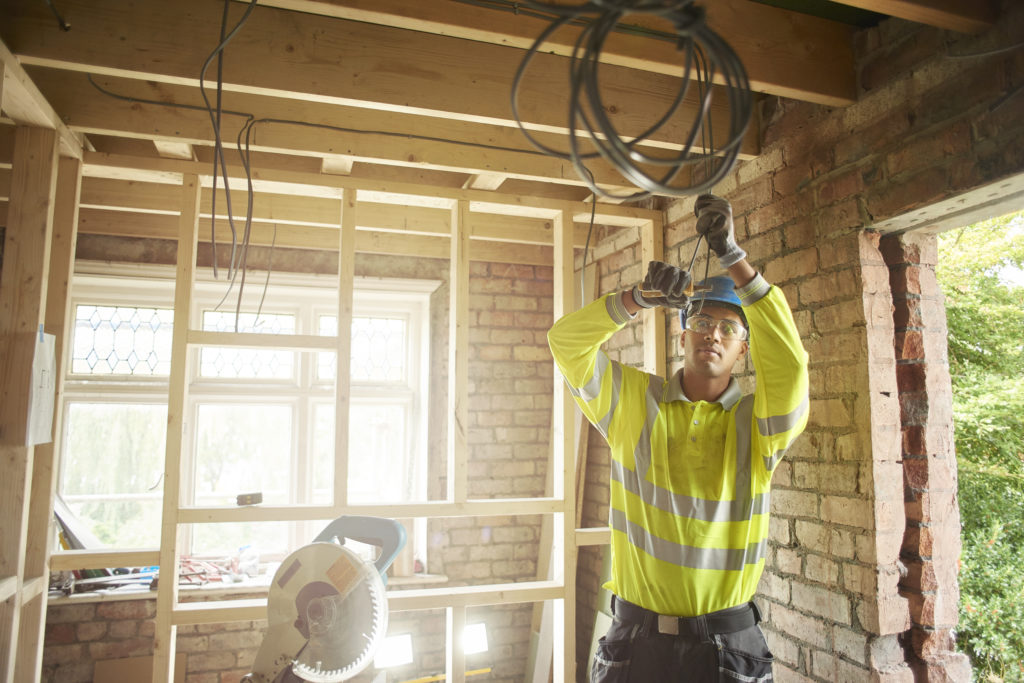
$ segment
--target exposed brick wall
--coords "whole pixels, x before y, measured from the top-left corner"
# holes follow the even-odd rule
[[[981,36],[963,36],[893,19],[859,33],[855,42],[862,82],[858,103],[837,109],[771,97],[761,104],[763,145],[759,158],[741,165],[714,190],[733,201],[738,237],[756,267],[786,294],[810,357],[811,417],[806,433],[797,441],[775,474],[769,558],[757,599],[767,617],[764,625],[775,656],[778,681],[963,681],[969,668],[963,657],[952,654],[952,629],[956,621],[957,514],[955,504],[955,460],[950,449],[950,398],[944,346],[945,321],[932,273],[934,259],[928,239],[911,236],[882,240],[871,225],[1024,172],[1024,52],[984,53],[1015,44],[1024,32],[1024,5],[1004,0],[999,25]],[[643,276],[638,247],[610,231],[598,235],[602,292],[629,285]],[[666,207],[665,259],[675,263],[687,263],[693,248],[692,200],[679,200]],[[591,438],[584,524],[604,524],[608,480],[599,463],[608,454]],[[580,612],[594,609],[601,556],[593,552],[580,554]],[[609,344],[618,359],[640,364],[639,340],[627,339]],[[667,325],[670,373],[679,366],[676,322]],[[745,389],[752,384],[749,365],[739,373]],[[583,614],[577,617],[578,631],[589,634]]]
[[[960,545],[960,519],[957,504],[956,462],[953,441],[952,401],[946,341],[947,331],[943,297],[936,279],[937,239],[930,235],[889,236],[883,240],[883,252],[890,269],[894,304],[895,341],[902,427],[902,451],[907,524],[900,556],[907,570],[900,584],[901,593],[908,597],[913,626],[910,641],[915,656],[910,662],[920,680],[967,680],[970,674],[969,664],[963,655],[954,656],[953,628],[957,625],[959,594],[956,576]]]

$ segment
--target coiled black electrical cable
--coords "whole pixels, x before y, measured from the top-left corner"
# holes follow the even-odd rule
[[[745,68],[729,45],[706,25],[704,9],[694,6],[694,0],[596,0],[573,6],[526,0],[522,4],[553,15],[552,21],[536,39],[523,58],[512,82],[511,99],[512,114],[529,142],[546,154],[570,161],[581,178],[596,195],[630,202],[654,195],[680,196],[705,194],[733,169],[751,118],[752,100]],[[636,14],[661,17],[673,26],[682,63],[682,79],[679,87],[664,113],[640,134],[624,140],[609,115],[601,94],[599,71],[601,52],[607,38],[628,16]],[[555,31],[570,23],[583,26],[575,43],[570,60],[568,96],[568,150],[558,150],[537,141],[519,114],[518,97],[523,78],[534,56]],[[696,83],[696,115],[682,126],[684,134],[677,150],[644,151],[639,146],[652,140],[670,122],[677,125],[684,116],[683,105],[692,83]],[[616,194],[598,186],[585,162],[602,157],[639,191],[628,195]],[[710,84],[719,77],[726,93],[729,116],[728,130],[721,145],[714,139],[710,116],[714,90]],[[691,171],[681,178],[683,169]]]

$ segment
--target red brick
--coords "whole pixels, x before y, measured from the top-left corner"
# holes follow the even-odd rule
[[[89,653],[92,659],[96,660],[103,659],[117,659],[152,654],[153,644],[152,639],[135,638],[119,641],[95,642],[89,644]]]
[[[941,162],[946,158],[959,156],[968,151],[970,140],[970,132],[967,122],[959,121],[935,135],[931,134],[920,137],[896,150],[887,157],[887,165],[890,177],[894,177],[904,173],[914,173]]]
[[[815,221],[819,235],[824,238],[842,235],[853,229],[860,229],[865,224],[861,216],[858,200],[850,199],[839,203],[829,205],[818,212],[815,217]]]
[[[72,624],[66,623],[61,623],[53,624],[47,623],[45,633],[45,639],[46,647],[49,648],[51,644],[69,644],[76,642],[75,628]]]
[[[897,379],[897,384],[900,392],[922,392],[927,390],[927,364],[916,362],[899,362],[896,369]]]
[[[846,198],[857,195],[864,190],[864,181],[860,169],[838,175],[832,178],[824,179],[817,188],[818,206],[827,205]]]
[[[926,662],[912,661],[911,666],[914,673],[914,681],[927,681],[931,683],[960,683],[973,679],[970,660],[966,655],[951,652]]]
[[[897,360],[919,360],[924,358],[924,352],[923,337],[921,331],[917,330],[904,330],[896,333],[896,337],[894,342],[896,353]]]
[[[905,425],[902,430],[903,436],[903,446],[902,450],[905,455],[927,455],[928,451],[927,446],[926,435],[927,427],[920,425]]]
[[[897,181],[878,185],[877,190],[870,188],[866,195],[868,212],[876,222],[888,219],[946,198],[949,194],[947,190],[948,180],[946,171],[941,168],[930,168],[922,172]]]
[[[873,59],[861,68],[861,86],[866,90],[874,90],[912,70],[914,66],[944,51],[945,47],[941,39],[941,33],[929,30],[919,30],[913,35],[886,45]]]

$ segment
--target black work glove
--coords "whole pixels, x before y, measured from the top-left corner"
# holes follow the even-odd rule
[[[694,211],[697,218],[697,232],[706,238],[711,248],[717,254],[721,268],[727,268],[746,257],[746,252],[737,245],[734,235],[734,226],[731,206],[727,200],[710,194],[705,194],[698,197],[694,207]]]
[[[646,275],[641,285],[635,286],[632,291],[633,300],[640,306],[646,308],[651,308],[657,305],[673,308],[683,308],[689,303],[689,298],[685,291],[691,283],[691,277],[690,272],[660,261],[651,261]],[[660,292],[660,294],[642,294],[642,290]]]

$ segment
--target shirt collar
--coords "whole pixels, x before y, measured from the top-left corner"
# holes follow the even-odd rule
[[[730,382],[726,389],[718,398],[711,402],[718,403],[727,411],[731,409],[742,397],[742,392],[736,379],[730,377]],[[671,401],[682,400],[692,403],[693,401],[684,394],[682,382],[683,369],[679,369],[670,381],[666,396],[666,401]]]

